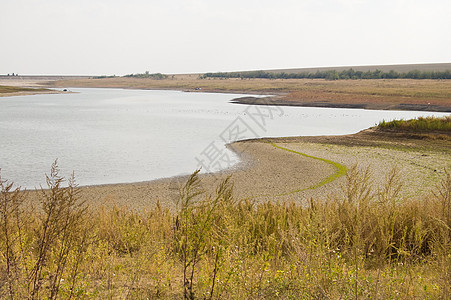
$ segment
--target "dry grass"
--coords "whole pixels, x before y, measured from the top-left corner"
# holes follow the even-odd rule
[[[311,99],[319,98],[337,101],[368,102],[378,103],[382,102],[397,103],[401,102],[408,103],[427,103],[440,105],[441,104],[451,105],[451,81],[439,81],[429,80],[425,81],[417,80],[363,80],[359,81],[352,81],[348,82],[338,81],[324,81],[319,83],[307,85],[298,91],[293,92],[288,99],[304,98]]]
[[[0,297],[13,299],[34,298],[117,298],[139,299],[146,298],[227,299],[306,298],[443,298],[449,297],[451,275],[451,178],[448,173],[426,199],[402,199],[400,191],[403,187],[398,178],[396,168],[388,173],[383,188],[374,188],[370,169],[360,173],[356,167],[350,169],[340,195],[327,199],[312,199],[307,206],[270,202],[255,204],[245,199],[234,199],[232,181],[228,178],[217,187],[216,193],[209,195],[202,191],[196,171],[181,188],[177,211],[171,212],[158,205],[140,212],[114,207],[88,212],[77,200],[77,188],[72,182],[68,188],[63,188],[54,166],[49,184],[51,189],[34,200],[42,205],[42,210],[34,210],[20,203],[20,193],[12,191],[11,186],[2,180],[0,219],[0,275]]]

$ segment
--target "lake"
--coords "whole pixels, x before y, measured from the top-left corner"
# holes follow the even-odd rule
[[[210,93],[190,93],[175,91],[134,90],[116,89],[81,89],[70,89],[76,93],[6,97],[0,98],[0,165],[2,178],[26,188],[45,186],[45,173],[49,172],[52,162],[57,158],[63,176],[69,176],[74,170],[77,182],[81,185],[89,185],[134,182],[143,181],[191,173],[202,164],[204,172],[232,167],[239,161],[236,155],[225,147],[226,143],[245,138],[311,135],[337,135],[354,133],[375,125],[381,120],[404,119],[431,115],[440,116],[448,114],[438,113],[402,111],[380,111],[353,109],[252,106],[228,103],[230,100],[245,95]]]

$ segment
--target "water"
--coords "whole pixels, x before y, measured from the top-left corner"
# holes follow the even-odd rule
[[[68,176],[73,170],[80,185],[138,182],[190,173],[202,162],[204,171],[211,171],[233,166],[238,160],[235,154],[226,149],[225,143],[242,138],[312,135],[336,135],[354,133],[374,125],[383,119],[408,118],[433,115],[440,116],[446,114],[436,113],[400,111],[372,111],[368,110],[291,107],[267,107],[230,104],[230,100],[244,95],[203,93],[187,93],[176,91],[158,91],[107,89],[71,89],[79,93],[65,94],[22,96],[0,98],[0,165],[2,178],[10,180],[23,187],[32,188],[46,185],[44,174],[48,172],[53,161],[57,158],[63,175]]]

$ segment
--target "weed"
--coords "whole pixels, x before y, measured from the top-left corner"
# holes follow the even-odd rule
[[[69,178],[68,187],[62,188],[63,179],[60,175],[56,160],[47,179],[48,190],[41,189],[38,200],[41,206],[39,212],[25,209],[19,188],[11,192],[12,184],[1,181],[2,206],[1,215],[3,244],[0,250],[6,259],[8,294],[11,299],[21,298],[26,295],[32,299],[39,299],[44,297],[50,299],[56,299],[61,291],[61,284],[64,280],[67,288],[68,298],[72,298],[80,275],[80,265],[83,259],[88,238],[88,229],[86,225],[87,208],[77,197],[78,191],[73,177]]]
[[[400,192],[404,185],[400,182],[397,169],[388,172],[385,185],[380,188],[375,187],[370,169],[360,170],[358,166],[349,167],[341,194],[327,199],[311,199],[308,206],[289,202],[254,203],[248,199],[234,199],[231,177],[220,184],[212,196],[202,190],[197,170],[181,188],[176,212],[164,209],[158,204],[147,211],[138,212],[119,207],[87,210],[86,205],[78,201],[78,190],[73,180],[69,180],[68,187],[63,187],[56,163],[48,177],[48,190],[25,194],[5,181],[1,181],[0,218],[0,297],[9,299],[136,298],[234,299],[249,298],[259,299],[266,298],[445,298],[449,295],[451,244],[450,218],[451,180],[448,172],[430,196],[420,199],[402,198]],[[29,197],[42,207],[37,210],[29,210]]]

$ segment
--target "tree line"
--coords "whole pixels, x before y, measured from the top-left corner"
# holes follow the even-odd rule
[[[164,74],[158,73],[151,73],[148,71],[144,72],[146,73],[130,74],[122,76],[124,77],[143,78],[161,79],[165,79],[169,76]]]
[[[402,72],[402,73],[392,70],[385,72],[377,69],[373,71],[356,71],[351,68],[346,70],[340,71],[334,70],[311,72],[289,73],[285,72],[275,73],[277,72],[257,71],[235,72],[226,72],[206,73],[200,78],[230,78],[253,79],[261,78],[266,79],[324,79],[328,80],[351,79],[451,79],[451,70],[441,71],[426,71],[414,70],[407,72]]]

